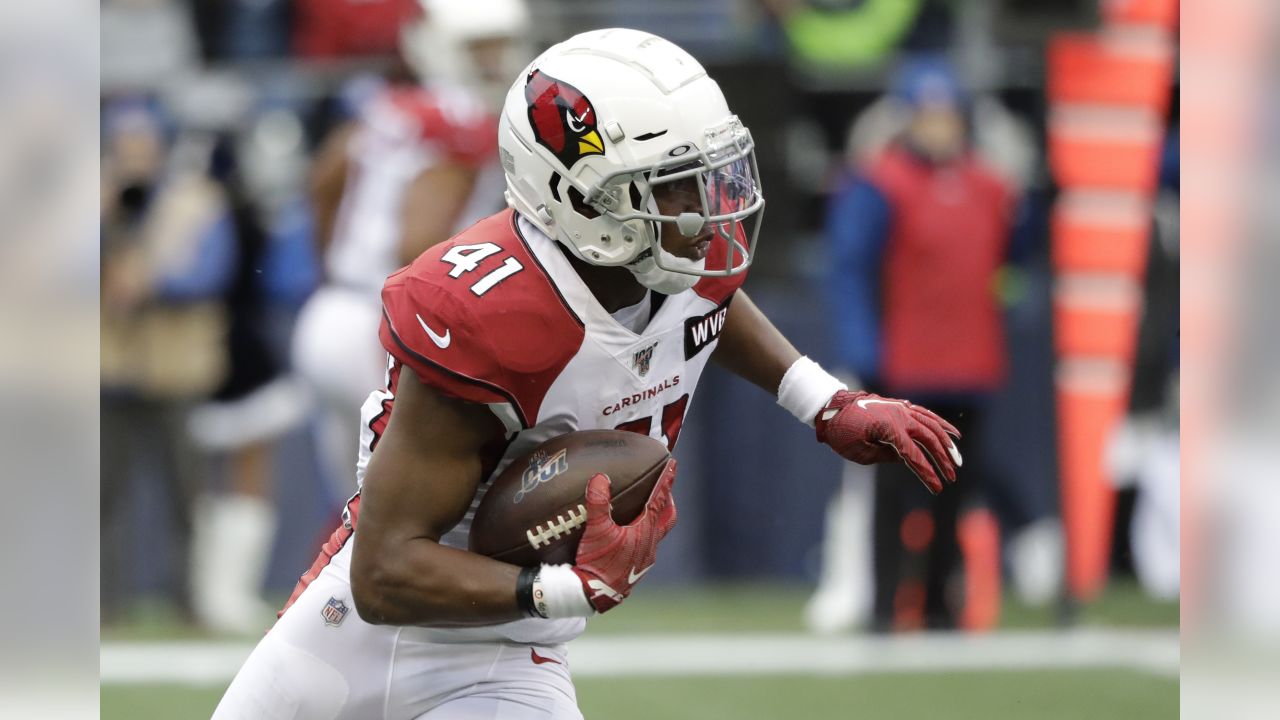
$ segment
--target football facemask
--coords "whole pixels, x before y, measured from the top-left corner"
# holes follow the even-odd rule
[[[743,272],[752,264],[764,206],[751,134],[734,115],[723,123],[706,131],[702,150],[687,142],[671,147],[659,161],[641,170],[620,170],[601,179],[587,202],[620,224],[638,220],[649,222],[651,245],[631,266],[643,283],[646,276],[673,273],[697,277],[723,277]],[[662,228],[674,226],[685,239],[703,237],[725,249],[695,261],[675,255],[662,249]],[[620,201],[621,188],[631,186],[638,194],[629,205]],[[690,285],[690,281],[684,280],[675,284]]]

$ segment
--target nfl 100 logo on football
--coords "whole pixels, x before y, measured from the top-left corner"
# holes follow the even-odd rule
[[[330,597],[326,604],[321,610],[321,614],[326,626],[335,627],[339,626],[344,620],[351,608],[342,601],[335,597]]]
[[[559,451],[553,455],[542,452],[535,453],[529,460],[529,465],[523,473],[521,481],[521,488],[514,494],[513,503],[519,504],[527,494],[541,485],[550,481],[568,470],[567,448]]]

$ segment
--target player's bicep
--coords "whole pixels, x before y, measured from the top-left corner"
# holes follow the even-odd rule
[[[482,478],[484,448],[504,431],[487,407],[450,398],[425,385],[411,373],[403,373],[399,378],[394,409],[386,429],[370,461],[364,481],[358,534],[363,544],[377,546],[421,538],[437,540],[463,517]]]
[[[776,393],[784,373],[801,355],[750,299],[744,291],[739,289],[735,294],[726,317],[718,345],[711,359],[718,364],[770,393]]]

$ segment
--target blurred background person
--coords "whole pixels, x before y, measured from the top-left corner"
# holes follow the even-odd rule
[[[292,48],[295,55],[304,58],[366,57],[390,55],[396,53],[404,21],[418,12],[419,0],[293,0]]]
[[[167,560],[160,578],[186,619],[216,632],[245,633],[262,629],[272,615],[260,594],[277,527],[273,490],[274,440],[301,423],[306,409],[303,396],[287,378],[273,341],[278,317],[272,306],[282,298],[295,302],[314,285],[315,265],[298,248],[298,238],[309,243],[309,233],[294,222],[277,222],[285,213],[290,159],[260,140],[279,116],[236,130],[248,97],[238,82],[193,83],[167,99],[174,112],[161,113],[157,101],[121,100],[108,104],[105,136],[103,247],[103,468],[104,606],[111,617],[125,592],[137,589],[138,579],[116,569],[117,558],[138,542],[127,531],[135,504],[148,495],[136,485],[145,477],[161,477],[173,540],[165,543]],[[300,144],[301,130],[293,128],[293,146]]]
[[[763,0],[762,4],[777,18],[793,62],[801,71],[835,74],[877,67],[893,59],[895,51],[942,47],[949,40],[953,22],[950,3],[933,0]]]
[[[257,60],[282,56],[288,54],[291,38],[290,20],[292,14],[304,14],[308,4],[303,0],[187,0],[196,33],[200,40],[201,54],[205,60],[228,58],[239,60]],[[366,0],[362,4],[368,6],[372,4]]]
[[[503,206],[503,177],[497,160],[496,113],[513,76],[533,57],[527,35],[530,16],[523,0],[481,0],[465,3],[419,0],[399,29],[399,50],[403,71],[393,71],[388,79],[351,86],[355,117],[332,131],[317,152],[310,176],[311,198],[315,212],[317,252],[323,256],[325,283],[301,311],[293,345],[293,362],[320,402],[319,442],[326,473],[336,495],[345,497],[355,491],[354,468],[359,436],[359,409],[371,390],[382,385],[387,359],[376,338],[381,315],[380,292],[384,278],[429,248]]]
[[[223,469],[224,482],[209,485],[197,506],[191,559],[194,609],[201,626],[218,632],[251,634],[267,627],[274,610],[261,596],[278,526],[273,462],[276,440],[306,420],[305,392],[289,374],[271,335],[280,332],[273,305],[289,298],[286,274],[305,289],[308,275],[316,275],[303,256],[290,262],[272,259],[288,249],[289,237],[277,237],[276,213],[283,212],[277,183],[290,181],[288,144],[298,145],[301,135],[297,119],[284,110],[264,113],[258,122],[237,121],[241,128],[220,131],[211,149],[209,174],[227,200],[232,237],[229,279],[218,299],[229,323],[222,347],[229,372],[209,400],[193,409],[189,425],[194,441]],[[272,142],[286,144],[286,152],[277,151]]]
[[[843,629],[863,619],[870,608],[874,628],[958,627],[965,603],[998,603],[998,547],[990,514],[974,515],[988,555],[963,573],[958,521],[962,509],[983,505],[982,492],[994,465],[985,461],[980,435],[983,407],[1004,382],[1007,366],[1003,312],[999,295],[999,270],[1022,249],[1012,245],[1016,199],[1010,186],[974,152],[970,122],[972,103],[951,65],[939,56],[917,56],[901,65],[889,94],[905,121],[892,141],[861,153],[864,162],[837,189],[828,208],[827,228],[832,258],[829,281],[837,350],[843,365],[869,390],[935,406],[965,434],[964,488],[949,489],[937,497],[899,474],[876,470],[873,517],[847,508],[833,509],[831,520],[846,516],[872,530],[874,592],[868,607],[866,589],[834,593],[810,606],[809,621],[817,629]],[[829,529],[828,554],[857,552],[843,547],[866,542],[865,538],[837,537],[838,529]],[[835,507],[857,503],[867,495],[856,480],[844,483]],[[857,588],[857,577],[846,577],[843,584]]]
[[[187,433],[187,421],[192,405],[212,394],[227,376],[227,355],[220,350],[228,319],[219,298],[233,275],[234,229],[225,195],[201,165],[199,144],[188,137],[170,158],[170,127],[154,102],[131,97],[107,103],[103,114],[101,320],[101,434],[102,603],[104,623],[120,617],[136,563],[128,552],[131,509],[141,494],[139,468],[152,470],[147,476],[159,479],[165,511],[159,523],[167,529],[149,564],[165,564],[170,581],[164,592],[188,618],[192,610],[187,568],[195,496],[205,484],[204,466]]]

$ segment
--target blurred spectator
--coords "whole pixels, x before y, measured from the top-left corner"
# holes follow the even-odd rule
[[[273,612],[260,596],[277,526],[272,465],[274,440],[303,421],[305,409],[303,391],[287,376],[271,347],[269,280],[264,273],[273,245],[271,235],[272,192],[268,186],[251,187],[229,137],[223,137],[213,149],[210,172],[227,197],[233,242],[230,281],[219,298],[229,322],[222,352],[227,358],[228,373],[211,398],[192,412],[190,425],[193,438],[206,451],[225,458],[228,481],[225,492],[209,491],[200,500],[194,528],[192,563],[193,602],[198,620],[206,627],[225,633],[250,633],[267,627]],[[249,144],[250,149],[265,154],[269,148]],[[302,137],[298,128],[295,143]]]
[[[270,301],[268,308],[278,319],[273,321],[274,325],[290,324],[297,311],[319,284],[320,276],[319,259],[315,256],[313,212],[304,190],[306,173],[310,162],[304,125],[298,111],[289,103],[272,99],[264,99],[249,122],[235,137],[236,163],[259,220],[268,236],[260,274],[263,292]],[[288,337],[272,337],[272,352],[288,351]]]
[[[290,23],[292,2],[288,0],[191,0],[196,28],[200,38],[205,60],[244,60],[282,57],[288,53],[290,46]]]
[[[200,167],[189,164],[190,153],[176,151],[170,160],[167,122],[154,105],[142,100],[122,100],[109,104],[104,111],[102,175],[101,369],[101,429],[102,611],[107,622],[124,610],[123,601],[133,563],[124,557],[128,514],[137,495],[137,469],[154,466],[164,483],[169,537],[166,543],[174,598],[187,613],[191,608],[186,569],[192,525],[192,503],[204,481],[200,462],[187,434],[187,417],[192,404],[210,394],[226,376],[226,358],[221,349],[227,315],[217,299],[231,277],[234,262],[233,227],[222,192]]]
[[[294,0],[294,53],[303,57],[332,57],[395,54],[399,45],[401,27],[407,22],[421,17],[421,6],[417,0]],[[482,13],[468,3],[454,3],[469,6],[478,18]]]
[[[764,0],[764,4],[777,18],[787,39],[792,60],[800,68],[830,73],[839,73],[881,65],[891,59],[898,49],[919,51],[940,49],[949,45],[952,23],[949,5],[932,0]]]
[[[1003,182],[1020,194],[1033,185],[1040,170],[1039,153],[1032,128],[996,98],[984,94],[973,97],[967,110],[968,117],[967,130],[970,147]],[[845,158],[852,168],[870,165],[890,145],[897,141],[913,120],[913,109],[892,95],[885,95],[866,108],[851,126],[846,139]]]
[[[1004,382],[1007,364],[1002,310],[998,295],[998,275],[1004,262],[1019,251],[1012,243],[1014,192],[972,149],[971,100],[946,61],[922,56],[903,63],[891,91],[895,103],[907,112],[904,130],[841,183],[830,204],[827,227],[832,255],[830,284],[836,322],[837,348],[843,364],[868,390],[925,404],[955,424],[964,435],[965,464],[958,483],[934,498],[908,473],[887,466],[876,468],[874,511],[874,581],[873,624],[878,628],[957,627],[965,603],[998,603],[998,558],[976,558],[985,572],[969,572],[964,593],[958,593],[953,579],[962,573],[958,521],[963,504],[976,501],[994,466],[983,455],[979,434],[984,407]],[[988,513],[969,526],[987,534],[994,528]],[[977,540],[989,550],[997,547],[994,537]],[[827,630],[841,626],[828,617]]]
[[[496,153],[496,112],[513,80],[532,55],[524,40],[529,14],[522,0],[475,0],[464,5],[444,0],[422,0],[420,16],[401,29],[401,55],[416,77],[408,82],[385,84],[372,94],[367,93],[355,119],[333,131],[316,154],[311,173],[311,192],[317,220],[316,242],[324,260],[326,283],[302,309],[294,337],[293,364],[313,388],[321,407],[320,446],[329,479],[343,497],[355,491],[354,470],[359,443],[361,404],[383,383],[387,357],[376,336],[382,312],[380,294],[385,277],[427,249],[503,206],[503,177]]]

